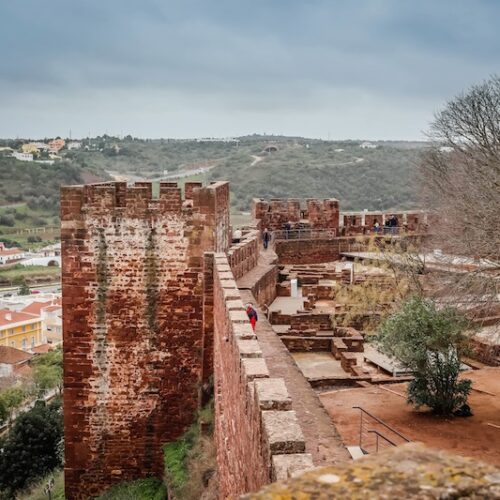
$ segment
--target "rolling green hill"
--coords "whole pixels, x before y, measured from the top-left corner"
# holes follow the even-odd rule
[[[106,136],[83,141],[86,147],[76,151],[63,151],[64,160],[53,165],[45,165],[32,162],[21,162],[9,157],[0,157],[0,233],[4,241],[26,245],[26,236],[19,234],[12,236],[14,228],[58,225],[59,185],[92,182],[112,178],[124,178],[128,180],[164,178],[165,174],[183,174],[189,176],[179,179],[180,186],[187,180],[229,180],[231,184],[233,212],[248,212],[252,197],[337,197],[343,210],[382,209],[407,209],[419,207],[416,173],[426,143],[396,142],[378,142],[376,148],[361,148],[362,141],[326,141],[294,137],[252,135],[239,138],[239,142],[202,142],[194,140],[143,140],[130,138],[120,139]],[[268,145],[277,150],[270,153],[263,152]],[[55,235],[47,235],[48,241]]]
[[[225,179],[231,182],[233,209],[247,212],[252,197],[337,197],[343,209],[406,209],[418,206],[418,190],[414,174],[426,143],[394,141],[376,143],[378,148],[360,148],[361,141],[325,141],[301,138],[253,135],[239,138],[240,143],[204,142],[177,140],[122,140],[107,138],[101,150],[72,152],[67,157],[82,166],[103,169],[113,173],[145,178],[160,178],[165,172],[174,173],[201,167],[210,167],[210,171],[194,177],[203,180]],[[277,147],[277,151],[269,154],[261,152],[270,144]]]

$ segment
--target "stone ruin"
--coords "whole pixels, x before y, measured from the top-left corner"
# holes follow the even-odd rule
[[[176,183],[138,183],[131,186],[120,182],[61,188],[61,214],[64,363],[65,486],[68,500],[94,498],[116,483],[163,474],[162,444],[177,440],[192,423],[206,395],[203,390],[213,383],[219,498],[234,498],[316,466],[347,463],[351,459],[334,425],[314,391],[315,381],[306,379],[290,357],[294,350],[322,350],[332,353],[355,383],[370,379],[356,363],[364,348],[362,333],[354,327],[332,327],[330,314],[321,313],[316,304],[330,297],[321,280],[336,280],[345,284],[354,278],[346,270],[336,271],[322,265],[304,267],[310,254],[313,262],[326,263],[339,257],[343,220],[337,200],[308,200],[304,205],[296,200],[255,201],[253,207],[254,224],[244,230],[240,242],[231,244],[228,182],[216,182],[204,187],[199,183],[186,183],[184,199]],[[276,333],[271,324],[285,321],[285,312],[267,310],[277,297],[289,294],[289,273],[299,273],[305,293],[305,311],[289,316],[287,330]],[[261,254],[261,229],[280,230],[287,221],[301,228],[330,231],[325,239],[275,242],[276,254]],[[260,307],[262,334],[252,331],[244,306],[249,300]],[[281,266],[289,261],[291,267],[285,272]],[[367,225],[366,214],[357,227]],[[420,222],[414,220],[414,231]]]

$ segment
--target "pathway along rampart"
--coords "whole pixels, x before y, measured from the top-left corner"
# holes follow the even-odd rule
[[[249,323],[244,304],[226,255],[214,254],[214,308],[214,374],[215,434],[220,498],[234,498],[246,492],[253,491],[275,480],[287,478],[294,471],[310,468],[313,464],[311,456],[305,452],[306,446],[304,435],[295,412],[292,408],[292,401],[283,378],[270,376],[270,371],[259,342]]]

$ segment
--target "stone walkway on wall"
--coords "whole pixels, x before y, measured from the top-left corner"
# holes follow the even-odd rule
[[[306,452],[311,454],[315,465],[330,464],[351,459],[334,425],[313,389],[298,368],[290,354],[267,320],[264,312],[256,306],[259,316],[256,332],[263,354],[266,360],[271,377],[280,377],[284,379],[303,432],[306,440]],[[276,259],[276,255],[270,250],[261,253],[258,266],[238,280],[237,284],[241,291],[243,302],[255,302],[249,289],[269,267]]]

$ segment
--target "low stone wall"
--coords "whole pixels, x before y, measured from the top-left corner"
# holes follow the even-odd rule
[[[269,372],[258,341],[249,323],[243,303],[227,258],[224,254],[214,254],[214,357],[215,439],[216,443],[219,486],[219,499],[234,498],[244,493],[256,490],[273,481],[289,477],[294,472],[312,467],[311,455],[305,453],[305,440],[283,379],[269,377]]]
[[[292,336],[286,335],[282,335],[280,338],[290,352],[330,352],[331,350],[332,337],[301,337],[293,335]]]
[[[275,300],[277,293],[278,266],[272,266],[260,276],[252,287],[251,291],[256,301],[259,306],[268,306]]]
[[[259,254],[259,246],[260,236],[258,230],[250,230],[244,234],[240,242],[232,245],[227,252],[227,257],[235,279],[239,278],[252,269],[257,265]]]
[[[338,260],[340,255],[339,244],[338,239],[314,239],[292,240],[275,240],[275,251],[278,256],[280,264],[293,264],[297,263],[306,264],[323,263]]]
[[[298,314],[291,317],[290,326],[291,330],[309,330],[311,329],[319,331],[324,331],[333,330],[330,315],[326,313],[315,314],[305,313],[301,313],[303,314]]]

